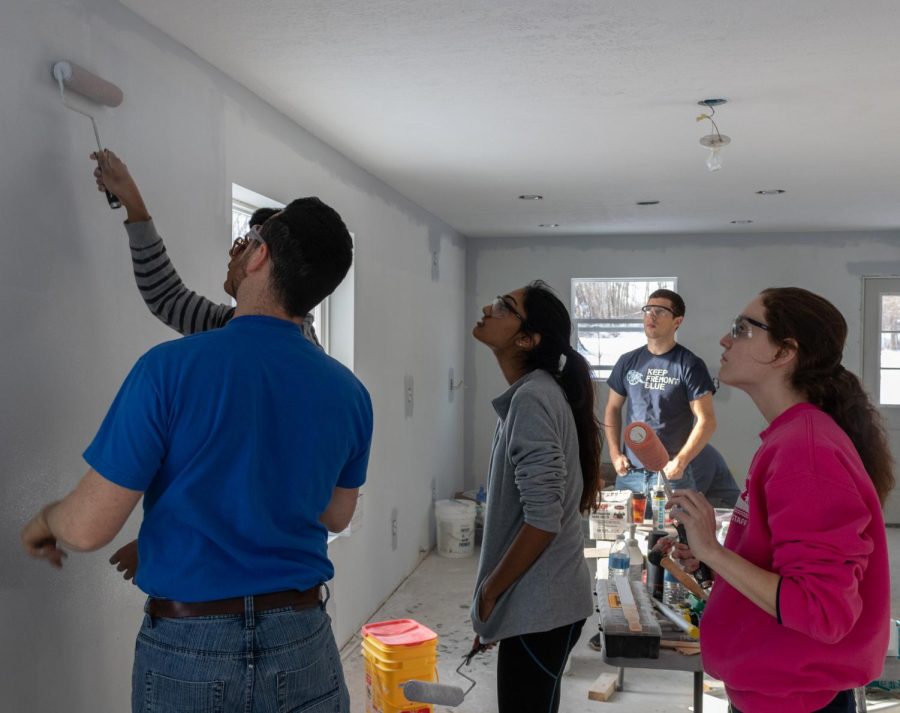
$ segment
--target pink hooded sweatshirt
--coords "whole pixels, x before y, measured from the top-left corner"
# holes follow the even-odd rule
[[[849,437],[827,414],[809,403],[795,405],[777,417],[760,436],[763,442],[753,459],[744,491],[735,507],[725,546],[754,564],[781,576],[777,597],[777,618],[763,611],[721,578],[714,585],[701,624],[701,646],[705,671],[724,682],[731,702],[743,713],[806,713],[826,706],[839,691],[865,685],[881,673],[888,641],[890,608],[890,576],[884,523],[879,498]]]

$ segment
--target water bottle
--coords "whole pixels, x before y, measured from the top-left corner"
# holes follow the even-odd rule
[[[629,532],[626,544],[629,556],[629,567],[628,578],[633,581],[641,582],[645,568],[645,559],[635,536],[636,526],[634,523],[629,526]]]
[[[617,576],[623,576],[628,577],[630,568],[631,559],[624,533],[620,533],[610,550],[608,561],[608,578],[611,582]]]
[[[663,603],[672,607],[678,606],[685,599],[685,590],[682,584],[667,570],[665,570],[663,581]]]

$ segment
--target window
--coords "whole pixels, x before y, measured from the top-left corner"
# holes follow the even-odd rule
[[[232,216],[231,239],[232,243],[238,238],[246,234],[249,229],[249,219],[258,208],[267,207],[281,208],[285,205],[236,184],[232,184]],[[328,298],[312,309],[316,335],[326,352],[329,352],[328,335]]]
[[[881,316],[880,393],[880,404],[900,405],[900,295],[881,295]]]
[[[677,279],[673,278],[600,278],[572,279],[572,312],[575,330],[575,348],[590,364],[595,378],[606,380],[620,356],[645,344],[646,340],[643,329],[643,316],[640,310],[646,304],[650,294],[658,289],[676,290]]]
[[[864,366],[863,370],[867,387],[876,398],[879,406],[895,407],[900,405],[900,278],[887,278],[872,277],[864,279]]]

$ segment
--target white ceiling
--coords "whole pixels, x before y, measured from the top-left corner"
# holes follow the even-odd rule
[[[474,237],[664,232],[751,232],[900,228],[900,4],[894,0],[567,0],[493,0],[122,0],[124,4],[219,68],[342,153],[466,235]],[[727,97],[715,118],[733,143],[722,152],[724,169],[709,174],[698,138],[710,131],[708,122],[696,123],[697,99]],[[783,196],[760,197],[755,189],[786,188]],[[543,194],[543,202],[517,200],[522,193]],[[634,202],[653,199],[661,205],[639,208]],[[556,229],[537,228],[539,223],[560,223]],[[753,225],[731,225],[742,218],[754,220]]]

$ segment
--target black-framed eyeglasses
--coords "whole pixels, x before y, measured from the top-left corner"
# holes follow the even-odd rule
[[[492,303],[491,306],[491,316],[502,318],[509,314],[511,314],[518,318],[521,322],[525,323],[525,317],[521,314],[503,297],[498,295]]]
[[[676,316],[673,310],[667,307],[660,305],[646,305],[641,308],[641,312],[645,314],[650,314],[657,318],[663,316],[667,313],[674,317]]]
[[[766,324],[744,315],[738,315],[734,320],[731,327],[731,335],[732,339],[752,338],[753,334],[752,327],[756,327],[765,331],[770,331],[770,327]]]
[[[241,254],[251,242],[255,241],[261,243],[266,243],[260,234],[258,226],[252,226],[244,236],[235,239],[228,253],[230,258],[234,258]]]

